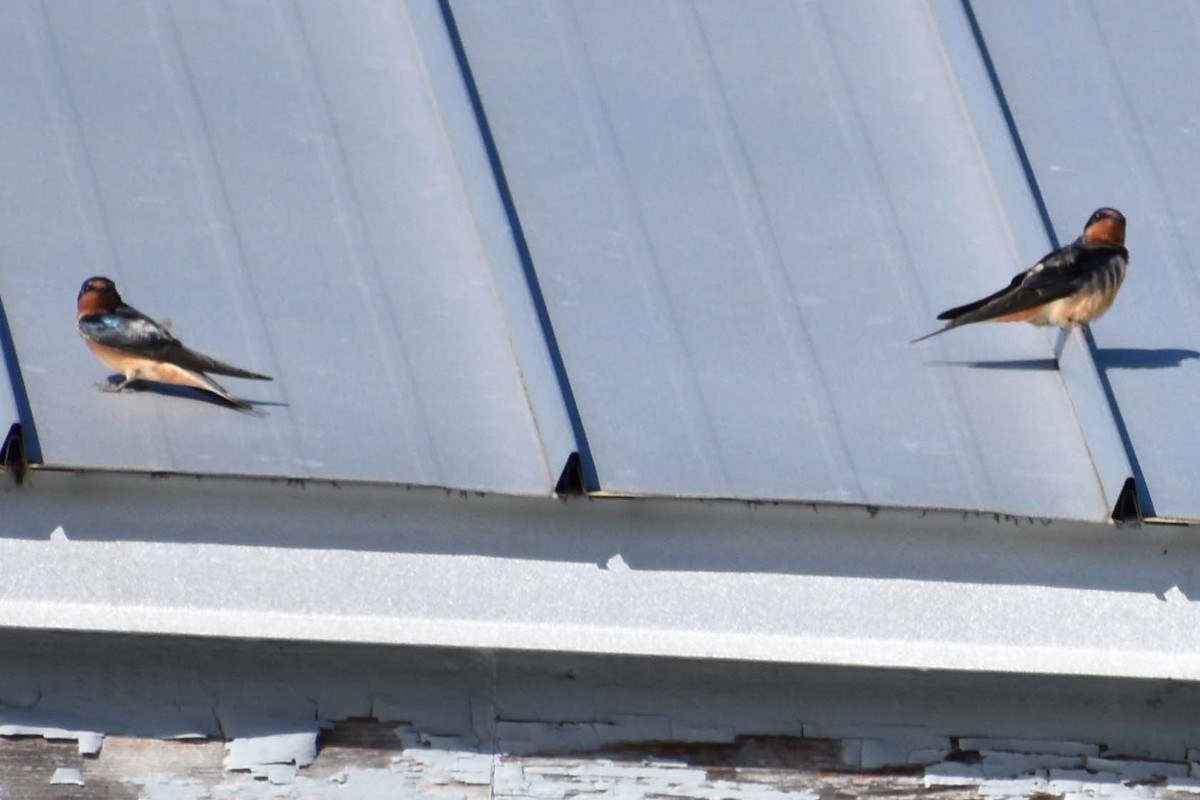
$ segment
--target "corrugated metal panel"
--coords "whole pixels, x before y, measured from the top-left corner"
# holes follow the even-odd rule
[[[0,217],[1,284],[47,465],[256,474],[411,482],[502,491],[547,493],[575,445],[536,316],[444,26],[435,4],[356,3],[30,2],[0,7],[0,181],[5,186]],[[184,342],[233,363],[276,376],[272,385],[229,380],[231,389],[265,405],[265,419],[174,398],[107,395],[92,388],[105,374],[73,332],[71,304],[81,280],[96,273],[114,277],[128,302],[154,317],[170,317]]]
[[[1200,392],[1200,252],[1191,240],[1200,226],[1200,56],[1194,41],[1200,26],[1200,9],[1190,2],[1158,2],[1151,6],[1113,2],[1046,3],[1029,1],[973,4],[1051,217],[1060,237],[1069,237],[1092,205],[1108,204],[1121,208],[1129,219],[1130,271],[1120,297],[1110,313],[1092,327],[1100,361],[1105,368],[1156,515],[1200,520],[1200,458],[1200,426],[1196,426],[1196,400]]]
[[[602,490],[616,492],[818,499],[901,505],[981,508],[1045,516],[1103,518],[1109,511],[1046,334],[1024,327],[963,331],[914,348],[907,341],[933,327],[936,311],[994,290],[1027,264],[1017,246],[930,11],[916,3],[497,3],[457,0],[452,4],[576,393]]]

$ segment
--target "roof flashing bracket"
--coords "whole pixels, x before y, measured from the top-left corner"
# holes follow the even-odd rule
[[[583,495],[587,493],[587,487],[581,454],[577,451],[569,454],[554,488],[555,495],[561,497]]]
[[[28,464],[21,423],[13,423],[0,443],[0,470],[11,476],[17,484],[22,483]]]

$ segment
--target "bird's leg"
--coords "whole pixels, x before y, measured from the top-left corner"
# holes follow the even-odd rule
[[[123,391],[141,379],[139,377],[135,371],[134,373],[123,375],[111,375],[101,386],[102,391],[118,393]]]

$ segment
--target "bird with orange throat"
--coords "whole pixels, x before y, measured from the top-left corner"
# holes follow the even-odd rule
[[[1087,324],[1102,315],[1112,304],[1125,277],[1129,256],[1125,243],[1126,220],[1123,214],[1115,209],[1106,207],[1095,211],[1088,220],[1082,235],[1073,242],[1048,254],[1029,269],[1015,276],[1007,287],[984,298],[942,312],[936,319],[947,321],[942,328],[912,341],[916,343],[964,325],[985,321],[998,322],[1023,321],[1040,326],[1054,325],[1064,327]]]
[[[124,377],[114,390],[121,391],[142,380],[190,387],[215,396],[229,405],[242,410],[253,410],[250,403],[234,396],[205,373],[255,380],[272,380],[271,377],[232,366],[186,347],[163,326],[122,301],[113,281],[104,277],[92,277],[83,282],[77,298],[77,321],[79,333],[91,351],[108,367]]]

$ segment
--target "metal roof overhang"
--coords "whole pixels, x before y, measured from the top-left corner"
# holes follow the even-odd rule
[[[1196,570],[1200,541],[1181,526],[1155,526],[1138,529],[992,515],[674,499],[538,499],[368,485],[58,472],[41,470],[19,488],[6,481],[0,491],[4,512],[0,562],[20,566],[0,582],[0,625],[9,627],[737,659],[780,662],[1139,677],[1200,678],[1200,604]]]

